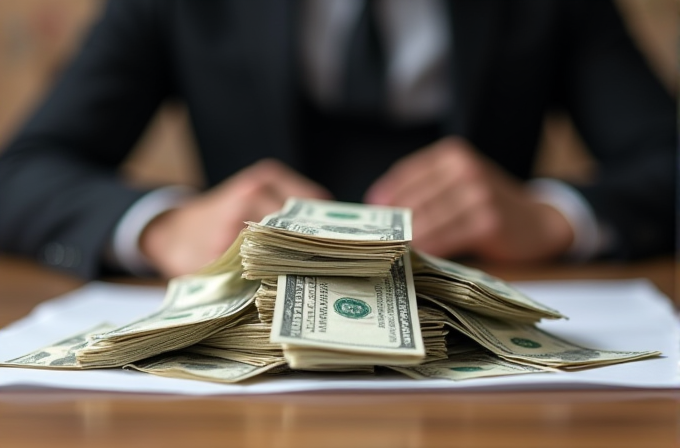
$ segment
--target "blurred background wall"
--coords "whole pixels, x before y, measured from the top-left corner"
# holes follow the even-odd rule
[[[59,70],[78,47],[85,31],[100,11],[105,0],[1,0],[0,5],[0,149],[50,85]],[[141,183],[181,183],[200,187],[203,182],[194,151],[194,143],[187,125],[185,112],[181,105],[169,104],[160,110],[144,137],[123,168],[124,173]],[[618,0],[619,5],[640,47],[647,56],[652,66],[669,90],[678,94],[680,0]],[[595,166],[566,117],[556,116],[547,118],[541,155],[536,166],[536,174],[576,180],[587,179]]]

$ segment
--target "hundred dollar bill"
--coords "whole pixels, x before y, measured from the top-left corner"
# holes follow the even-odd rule
[[[386,275],[392,263],[407,251],[407,243],[412,239],[411,210],[404,208],[367,205],[363,204],[294,198],[289,198],[282,210],[267,216],[259,223],[249,222],[243,232],[240,250],[244,278],[259,279],[281,275],[323,275],[368,277]]]
[[[279,361],[284,361],[282,348],[280,344],[270,342],[271,325],[259,321],[256,306],[250,304],[248,313],[243,315],[233,326],[226,327],[194,345],[187,347],[184,351],[222,358],[259,366],[267,365]]]
[[[438,299],[446,303],[467,309],[474,312],[504,320],[508,320],[533,323],[543,318],[552,319],[566,318],[560,312],[534,300],[524,294],[507,283],[480,270],[468,267],[454,262],[416,251],[412,249],[411,254],[415,287],[418,292]]]
[[[122,340],[138,335],[214,319],[216,317],[231,312],[235,309],[242,309],[250,303],[253,295],[259,286],[259,282],[248,281],[241,278],[238,271],[211,276],[186,275],[170,280],[161,308],[156,312],[108,332],[94,336],[94,340]]]
[[[255,228],[263,227],[292,236],[303,236],[329,242],[339,240],[349,241],[353,243],[363,243],[367,245],[382,244],[389,242],[406,242],[412,239],[411,216],[410,209],[405,208],[369,205],[343,202],[296,198],[289,198],[281,210],[266,217],[258,224],[253,223]]]
[[[587,348],[569,342],[540,329],[534,325],[500,320],[444,304],[435,299],[419,294],[419,298],[437,304],[449,313],[448,324],[495,354],[511,361],[556,368],[573,369],[607,365],[659,356],[661,353],[657,351],[616,351]]]
[[[236,271],[213,276],[185,276],[176,278],[170,281],[165,299],[160,310],[131,323],[112,330],[91,336],[93,342],[76,352],[76,356],[81,365],[91,367],[112,367],[119,366],[168,351],[175,350],[194,344],[234,322],[254,300],[254,295],[260,283],[240,278],[240,272]]]
[[[258,312],[258,316],[261,322],[271,324],[273,320],[274,307],[276,300],[278,277],[270,278],[261,280],[261,284],[255,296],[255,302]]]
[[[77,361],[75,352],[85,347],[90,343],[90,335],[110,330],[116,327],[112,324],[107,323],[103,323],[48,346],[27,354],[4,362],[0,362],[1,367],[43,368],[48,369],[62,369],[79,370],[85,368]]]
[[[538,366],[534,366],[512,362],[480,351],[470,352],[443,360],[417,366],[405,367],[390,366],[390,368],[415,379],[443,379],[456,381],[486,377],[547,372],[555,371],[554,369]]]
[[[374,365],[408,365],[420,363],[425,355],[409,258],[403,256],[392,267],[387,276],[366,278],[279,276],[271,337],[272,342],[283,344],[285,357],[292,368],[308,368],[318,364],[314,359],[321,349],[330,355],[322,362],[325,367],[335,362],[339,364]]]
[[[123,369],[132,369],[159,376],[186,379],[224,383],[236,383],[269,371],[270,372],[278,371],[285,366],[285,361],[281,360],[260,366],[255,366],[235,361],[193,353],[183,352],[176,352],[158,355],[154,357],[125,365]]]
[[[422,306],[418,303],[418,313],[420,324],[421,333],[425,347],[426,357],[422,362],[426,363],[438,360],[447,359],[447,336],[449,333],[449,328],[445,325],[446,316],[441,310],[430,307]]]

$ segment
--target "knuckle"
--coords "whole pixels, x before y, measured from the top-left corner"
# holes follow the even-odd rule
[[[493,207],[495,195],[493,190],[487,184],[479,184],[470,189],[470,201],[474,206],[486,209],[492,209]]]
[[[503,226],[502,225],[502,221],[498,214],[491,214],[487,219],[485,228],[486,230],[486,234],[492,236],[498,235],[501,231]]]
[[[476,228],[476,232],[480,238],[484,238],[498,234],[500,232],[502,225],[502,221],[498,213],[491,209],[486,209],[479,213],[475,227]]]
[[[467,180],[477,182],[483,182],[485,178],[485,172],[483,168],[479,162],[472,157],[466,156],[461,158],[457,163],[458,163],[461,170],[462,174]]]
[[[233,207],[238,207],[245,206],[247,201],[257,197],[267,188],[266,184],[262,179],[253,177],[244,179],[242,182],[233,187],[231,201]]]
[[[275,159],[271,158],[265,158],[260,160],[253,165],[254,170],[265,179],[269,176],[274,177],[280,176],[284,171],[284,167],[282,163]]]

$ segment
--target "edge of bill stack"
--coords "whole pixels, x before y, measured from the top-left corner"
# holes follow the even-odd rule
[[[412,218],[410,209],[397,207],[377,206],[355,203],[306,199],[290,197],[282,209],[263,218],[259,223],[247,222],[241,236],[240,253],[244,277],[252,280],[268,278],[286,274],[364,277],[387,275],[393,263],[407,252],[408,244],[412,238]]]

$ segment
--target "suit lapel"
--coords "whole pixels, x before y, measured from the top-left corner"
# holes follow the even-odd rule
[[[477,115],[485,82],[484,74],[489,73],[488,68],[493,62],[497,50],[498,36],[501,30],[501,21],[506,10],[503,5],[504,1],[478,0],[452,0],[449,4],[449,12],[452,24],[453,44],[451,48],[453,96],[451,118],[446,125],[447,131],[465,137],[470,136],[478,119]]]

